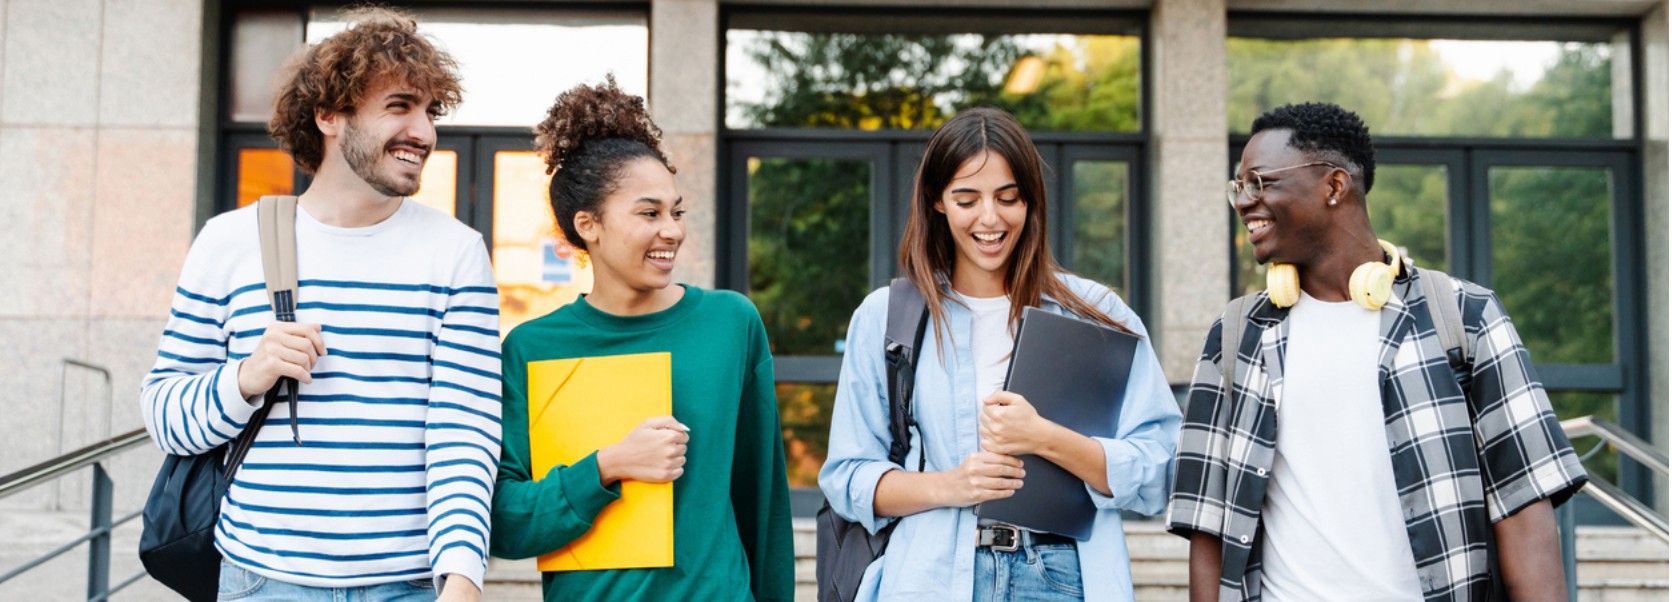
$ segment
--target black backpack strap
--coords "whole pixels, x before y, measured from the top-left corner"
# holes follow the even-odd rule
[[[888,459],[895,464],[902,464],[909,452],[911,441],[911,429],[916,426],[911,407],[917,360],[920,354],[929,314],[926,301],[919,290],[907,278],[895,278],[890,285],[884,353],[888,374],[888,391],[890,411],[889,429],[891,437]],[[923,470],[925,463],[924,455],[920,453],[919,472]]]

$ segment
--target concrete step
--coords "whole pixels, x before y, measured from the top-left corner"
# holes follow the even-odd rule
[[[1668,598],[1668,547],[1640,529],[1625,527],[1581,527],[1578,533],[1580,602],[1666,602]],[[1167,533],[1158,521],[1132,521],[1127,524],[1127,544],[1133,561],[1132,570],[1136,598],[1139,602],[1184,600],[1188,592],[1188,540]],[[484,601],[525,602],[540,599],[540,578],[533,560],[514,561],[495,558],[490,563]],[[813,519],[796,519],[793,524],[796,559],[797,601],[815,601],[816,535]]]

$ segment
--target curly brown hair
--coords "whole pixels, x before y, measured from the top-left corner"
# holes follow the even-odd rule
[[[315,173],[324,158],[324,136],[315,123],[316,111],[353,115],[357,102],[375,86],[389,80],[404,82],[436,99],[441,114],[462,102],[462,88],[456,60],[417,31],[417,22],[408,15],[383,7],[361,7],[345,12],[350,27],[294,55],[281,73],[282,85],[275,95],[274,114],[268,125],[269,133],[305,173]]]
[[[643,98],[619,90],[613,75],[608,75],[604,83],[596,86],[582,84],[561,93],[548,111],[546,118],[534,128],[536,134],[535,149],[544,159],[550,176],[549,196],[556,221],[568,242],[576,248],[584,249],[586,244],[574,227],[574,214],[584,211],[596,214],[603,199],[616,190],[622,168],[634,159],[647,158],[657,160],[672,173],[677,171],[660,148],[662,130],[650,119]]]

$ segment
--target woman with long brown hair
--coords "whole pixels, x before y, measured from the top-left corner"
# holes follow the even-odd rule
[[[909,226],[900,248],[901,272],[927,300],[932,336],[924,336],[911,403],[918,428],[905,466],[926,465],[921,472],[888,461],[889,429],[886,368],[882,354],[889,289],[873,292],[854,313],[835,402],[828,457],[820,475],[821,488],[836,513],[874,532],[898,521],[885,554],[871,565],[860,588],[859,600],[1130,600],[1133,594],[1119,511],[1155,514],[1163,510],[1181,414],[1147,338],[1140,341],[1112,438],[1090,438],[1041,417],[1024,397],[1001,390],[1020,315],[1026,306],[1069,315],[1145,337],[1145,329],[1133,311],[1109,288],[1066,272],[1053,260],[1047,242],[1047,207],[1042,160],[1019,122],[1003,111],[979,107],[959,113],[933,133],[918,169]],[[1027,481],[1019,455],[1036,454],[1081,478],[1097,512],[1091,538],[1081,541],[977,518],[974,505],[1010,496]]]

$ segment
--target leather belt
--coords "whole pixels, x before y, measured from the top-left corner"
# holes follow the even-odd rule
[[[978,527],[977,546],[1004,552],[1015,552],[1023,546],[1024,536],[1030,546],[1058,544],[1069,545],[1075,544],[1075,539],[1053,534],[1028,531],[1009,525],[995,524]]]

